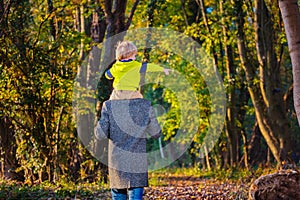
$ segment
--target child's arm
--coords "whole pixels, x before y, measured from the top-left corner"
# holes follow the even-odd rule
[[[171,70],[166,68],[161,67],[158,65],[151,63],[147,63],[147,71],[150,72],[158,72],[156,71],[160,72],[164,72],[166,75],[170,75],[169,74]]]
[[[114,77],[111,72],[109,68],[105,73],[105,77],[109,80],[112,80]]]
[[[105,77],[109,80],[111,80],[116,77],[119,72],[118,68],[115,66],[115,63],[110,69],[106,70],[105,75]]]

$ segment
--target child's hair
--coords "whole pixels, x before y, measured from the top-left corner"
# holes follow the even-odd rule
[[[116,58],[117,60],[121,60],[129,58],[132,56],[137,54],[137,48],[132,42],[128,41],[122,41],[117,44],[116,53]]]

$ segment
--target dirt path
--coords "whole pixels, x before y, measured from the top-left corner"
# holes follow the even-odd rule
[[[150,187],[145,189],[146,194],[145,195],[145,200],[172,200],[183,199],[181,200],[190,199],[213,200],[241,199],[247,199],[247,187],[243,184],[237,184],[231,181],[221,182],[223,181],[218,181],[210,179],[200,178],[181,176],[175,177],[168,177],[166,181],[166,177],[163,178],[166,185],[159,187]]]

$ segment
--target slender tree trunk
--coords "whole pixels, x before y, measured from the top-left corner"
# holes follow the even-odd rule
[[[6,4],[4,1],[0,1],[0,14],[1,12],[0,17],[0,37],[1,37],[5,34],[5,30],[6,31],[8,26],[7,25],[8,19],[6,17],[8,12],[9,12],[10,2],[6,2]]]
[[[214,56],[213,62],[214,60],[214,67],[215,69],[213,70],[217,71],[218,61],[217,55],[214,48],[212,48],[216,45],[214,45],[214,41],[211,33],[211,29],[208,23],[207,15],[206,12],[206,8],[204,0],[196,0],[197,3],[201,11],[203,20],[206,30],[208,34],[211,38],[212,43],[211,47],[213,58]]]
[[[81,140],[81,142],[74,142],[72,146],[71,152],[79,152],[80,147],[82,144],[89,147],[92,137],[90,125],[91,125],[89,109],[85,107],[87,103],[82,103],[79,105],[77,105],[78,114],[77,115],[77,121],[80,123],[77,123],[77,129],[76,133]],[[84,45],[83,40],[79,47],[79,58],[82,62],[81,66],[78,66],[77,79],[80,85],[79,87],[85,91],[80,91],[80,95],[84,94],[88,99],[89,90],[87,90],[88,86],[88,73],[87,69],[88,65],[86,61],[85,62],[85,57],[86,53],[84,49]],[[84,9],[84,5],[82,4],[76,8],[76,15],[75,26],[78,32],[85,34],[85,24]],[[86,173],[85,169],[82,168],[81,163],[85,161],[88,158],[83,158],[82,155],[72,155],[74,164],[72,166],[74,170],[81,170]],[[73,175],[78,175],[75,171]],[[75,181],[79,181],[76,178]],[[82,177],[77,177],[80,178]]]
[[[293,89],[294,100],[294,104],[299,124],[300,126],[300,20],[299,5],[297,4],[298,0],[279,0],[279,6],[282,16],[286,33],[291,59],[293,67],[294,91]]]
[[[226,133],[228,140],[228,147],[230,159],[230,165],[232,166],[236,166],[239,159],[239,143],[238,128],[236,124],[237,116],[238,112],[236,108],[236,97],[237,99],[235,81],[231,81],[235,79],[235,72],[234,68],[235,66],[233,60],[232,49],[230,45],[228,44],[227,27],[225,23],[225,19],[223,18],[222,17],[223,37],[223,42],[225,54],[226,80],[227,78],[228,86],[227,96],[228,101],[227,104],[226,127]],[[223,5],[224,1],[220,1],[220,11],[222,15],[225,15],[223,8]]]
[[[57,31],[54,23],[54,19],[52,16],[50,19],[49,25],[50,23],[50,35],[54,37],[52,38],[56,38],[56,33]],[[47,0],[48,6],[48,13],[49,15],[53,13],[52,12],[54,11],[53,3],[53,0]]]
[[[55,156],[53,159],[54,161],[53,166],[54,164],[54,170],[53,179],[54,181],[58,181],[59,179],[59,151],[60,135],[60,131],[62,120],[64,110],[64,106],[61,106],[59,116],[57,123],[56,129],[55,131],[56,135],[55,142],[56,144],[53,151]]]
[[[248,150],[247,146],[248,146],[247,136],[245,132],[243,130],[242,134],[243,144],[244,142],[243,150],[243,154],[244,166],[247,168],[245,169],[249,169],[249,161]]]
[[[106,21],[104,18],[104,12],[99,5],[93,13],[92,18],[91,33],[91,37],[95,43],[102,43],[104,39],[105,35],[105,31],[107,26]],[[97,72],[99,73],[100,66],[101,60],[102,49],[97,47],[97,45],[93,46],[91,52],[90,50],[88,62],[89,64],[88,71],[88,82],[91,87],[93,87],[94,82],[97,81],[95,76]],[[94,139],[95,141],[93,149],[95,156],[103,161],[107,163],[107,156],[108,144],[106,140],[100,141]],[[102,177],[104,182],[108,182],[108,168],[105,163],[99,162],[98,165]],[[98,98],[96,108],[95,119],[94,123],[96,123],[100,117],[101,111],[101,103]],[[92,89],[96,90],[96,88]]]
[[[45,138],[47,138],[48,136],[51,142],[52,140],[55,144],[57,141],[57,137],[58,137],[57,133],[53,130],[49,129],[51,122],[54,117],[55,101],[56,101],[55,94],[55,80],[56,62],[52,62],[49,67],[50,68],[51,84],[51,92],[50,104],[47,109],[47,117],[41,121],[46,121],[46,131],[42,134],[45,134]],[[51,146],[50,151],[47,158],[45,158],[45,165],[44,165],[47,169],[47,165],[50,169],[50,174],[48,174],[48,179],[50,182],[53,178],[53,182],[56,182],[58,179],[58,159],[57,161],[58,148],[57,144],[55,145],[50,144]],[[52,37],[55,41],[57,33],[57,32],[54,20],[54,16],[49,19],[49,37]],[[54,11],[53,1],[51,0],[47,0],[48,11],[47,15],[52,15]],[[42,175],[44,170],[46,171],[43,167],[39,173],[39,181],[42,181]],[[49,136],[51,131],[53,135],[52,139]],[[44,123],[41,123],[41,126],[44,126]]]
[[[206,163],[206,164],[208,171],[211,171],[211,167],[210,162],[209,152],[208,152],[206,144],[204,144],[205,157]]]

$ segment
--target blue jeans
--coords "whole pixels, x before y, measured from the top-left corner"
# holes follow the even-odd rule
[[[144,189],[143,187],[136,187],[138,188],[121,189],[111,189],[112,199],[113,200],[127,200],[127,196],[129,200],[142,200]]]

